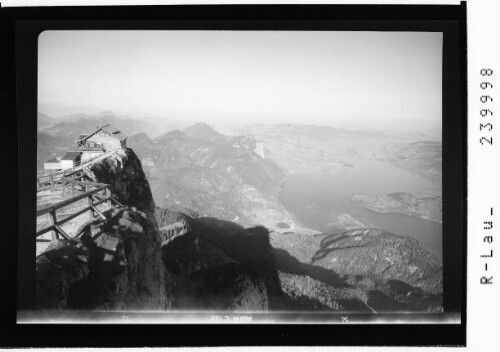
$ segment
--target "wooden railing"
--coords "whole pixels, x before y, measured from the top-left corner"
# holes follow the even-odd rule
[[[101,146],[89,147],[91,146],[81,146],[83,147],[78,147],[77,146],[76,151],[80,151],[84,152],[87,151],[91,151],[95,152],[96,151],[100,151],[105,152],[104,148]]]
[[[74,194],[74,186],[78,184],[79,183],[71,182],[72,181],[80,181],[84,176],[84,175],[81,170],[71,174],[70,176],[64,176],[59,178],[51,177],[49,179],[46,183],[45,181],[45,186],[43,185],[44,183],[38,183],[38,187],[37,191],[42,191],[54,188],[56,186],[64,186],[68,183],[72,184],[71,185],[72,195]]]
[[[66,178],[62,178],[64,184],[78,185],[84,188],[85,192],[49,206],[39,209],[36,213],[37,217],[49,214],[50,225],[35,233],[37,238],[50,231],[53,231],[52,236],[52,240],[59,239],[59,235],[68,240],[72,238],[60,227],[65,223],[85,213],[90,211],[93,216],[98,216],[104,219],[106,219],[105,215],[97,209],[97,206],[105,202],[110,206],[113,203],[119,206],[123,206],[111,194],[110,186],[106,184],[81,181],[77,181],[73,179]],[[88,201],[87,206],[70,215],[65,217],[64,219],[58,220],[57,215],[57,211],[62,208],[70,205],[83,199],[87,199]],[[98,198],[99,193],[103,193],[103,198]],[[38,240],[41,241],[51,241],[49,240]]]
[[[63,177],[71,175],[90,165],[102,160],[115,154],[118,150],[123,148],[116,148],[105,153],[86,160],[83,162],[78,161],[73,167],[74,168],[54,172],[47,175],[45,172],[41,172],[37,173],[37,186],[39,189],[48,184],[53,185],[55,182]]]

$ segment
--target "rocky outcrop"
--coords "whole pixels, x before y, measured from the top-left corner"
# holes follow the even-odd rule
[[[265,228],[255,228],[245,229],[234,223],[208,218],[195,218],[165,209],[157,208],[157,220],[161,233],[163,244],[162,250],[164,263],[173,281],[173,309],[217,310],[222,311],[264,311],[282,308],[281,292],[276,274],[274,259],[269,241],[269,234]]]
[[[130,149],[123,149],[113,156],[84,170],[90,180],[110,184],[112,188],[112,194],[124,205],[105,212],[106,220],[95,220],[81,227],[77,232],[72,242],[60,241],[52,243],[44,253],[37,257],[36,266],[36,294],[38,307],[44,309],[86,309],[110,310],[125,309],[163,310],[171,307],[170,282],[162,260],[161,249],[161,241],[154,213],[155,208],[150,189],[138,159]]]
[[[122,204],[132,206],[145,213],[154,225],[155,223],[155,205],[149,183],[142,168],[140,160],[131,149],[124,148],[119,150],[115,155],[91,166],[83,170],[89,179],[98,182],[108,184],[112,186],[112,192]]]
[[[37,258],[37,304],[39,308],[57,309],[114,310],[131,309],[146,310],[164,310],[170,307],[169,283],[165,280],[166,274],[161,258],[159,238],[156,229],[143,213],[134,208],[125,207],[120,209],[113,209],[106,214],[108,220],[100,220],[84,225],[73,242],[59,241],[51,244],[45,252]]]

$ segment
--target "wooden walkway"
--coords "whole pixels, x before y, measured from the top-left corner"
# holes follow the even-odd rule
[[[44,170],[37,173],[37,191],[39,191],[53,187],[55,183],[65,177],[71,176],[77,173],[83,169],[103,160],[117,153],[121,148],[116,148],[105,153],[86,160],[81,163],[77,163],[74,167],[70,169],[53,172],[46,172],[49,170]]]
[[[52,241],[61,237],[67,240],[71,240],[71,237],[60,227],[65,223],[85,213],[90,212],[93,217],[99,217],[102,219],[106,219],[105,215],[96,206],[105,203],[110,207],[119,206],[123,206],[111,193],[110,185],[101,183],[82,181],[83,173],[77,171],[71,174],[71,178],[67,177],[62,177],[52,181],[52,185],[42,188],[45,189],[50,189],[57,186],[65,187],[71,189],[71,197],[57,203],[38,209],[36,213],[37,218],[49,214],[50,225],[36,232],[37,242],[50,242],[51,240],[38,238],[46,233],[52,231]],[[85,199],[87,199],[87,205],[74,213],[65,217],[62,219],[58,219],[57,214],[58,210]],[[84,193],[75,194],[78,191]]]

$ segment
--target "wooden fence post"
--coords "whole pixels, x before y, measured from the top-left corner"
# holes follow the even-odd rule
[[[107,207],[110,207],[111,206],[111,202],[110,198],[111,196],[111,192],[109,188],[106,188],[105,191],[105,195],[107,199],[108,197],[108,199],[106,203]]]
[[[57,225],[57,220],[56,211],[55,209],[49,212],[50,225],[54,226]],[[52,231],[51,232],[52,240],[56,240],[59,238],[58,234],[56,230]]]
[[[93,206],[93,203],[92,196],[88,196],[87,201],[88,199],[88,206],[91,207]],[[91,216],[94,216],[94,212],[91,208],[90,210]]]
[[[93,206],[93,199],[91,194],[87,199],[88,199],[88,206],[91,207]],[[95,216],[95,213],[92,208],[90,210],[91,216]],[[89,188],[89,186],[87,185],[85,185],[85,192],[88,192]]]

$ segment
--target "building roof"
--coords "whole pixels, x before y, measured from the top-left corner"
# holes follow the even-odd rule
[[[65,154],[65,156],[63,156],[61,160],[73,160],[77,159],[80,155],[81,154],[80,152],[70,151]]]
[[[45,163],[59,163],[59,160],[57,158],[53,158],[51,159],[46,161]]]
[[[87,135],[80,135],[77,141],[78,142],[83,142],[101,131],[103,131],[111,135],[112,135],[121,141],[122,141],[128,137],[123,133],[109,124],[104,126],[103,126],[92,133]]]
[[[114,127],[110,125],[106,125],[107,126],[103,126],[101,129],[109,134],[110,134],[122,141],[128,137],[122,132]]]

